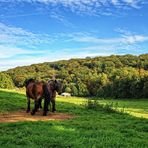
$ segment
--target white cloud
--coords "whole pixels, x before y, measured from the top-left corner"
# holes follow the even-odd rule
[[[131,36],[124,36],[123,41],[123,42],[131,44],[135,43],[140,42],[148,41],[148,36],[138,35],[135,35]]]
[[[41,54],[45,52],[44,51],[40,51],[28,50],[23,49],[13,46],[11,47],[7,45],[0,45],[0,58],[1,60],[6,58],[10,58],[14,56],[22,55],[26,54],[27,55],[35,54],[33,55],[37,54]]]
[[[49,15],[49,17],[50,17],[58,21],[59,22],[60,22],[64,25],[68,27],[74,27],[72,23],[70,23],[66,17],[65,18],[63,14],[62,16],[62,13],[58,10],[54,11],[56,10],[52,11]]]
[[[98,43],[105,44],[103,43],[108,44],[114,44],[112,43],[116,44],[118,43],[131,44],[135,44],[133,43],[148,41],[148,36],[138,35],[131,35],[127,36],[129,35],[124,35],[123,37],[115,38],[99,38],[91,36],[81,36],[73,37],[71,40],[79,42],[83,42],[94,43]]]
[[[148,41],[148,36],[147,35],[137,34],[136,32],[132,32],[128,30],[119,28],[118,28],[114,31],[118,32],[123,39],[123,42],[131,44],[134,44],[135,43]]]
[[[111,0],[112,4],[114,5],[118,5],[118,2],[120,1],[116,0]]]
[[[131,8],[137,9],[141,8],[146,0],[11,0],[3,1],[5,0],[0,0],[0,2],[20,3],[26,2],[36,4],[34,3],[38,3],[43,4],[47,6],[50,5],[57,8],[61,5],[68,10],[72,11],[73,12],[81,15],[85,14],[90,15],[110,15],[115,14],[113,13],[120,14],[118,13],[122,11],[117,11],[118,8],[119,9],[124,10],[128,8],[128,9]],[[115,11],[110,8],[113,6],[116,8],[117,8]]]
[[[45,51],[37,48],[38,47],[42,45],[49,45],[52,41],[53,43],[54,39],[50,37],[46,34],[36,34],[29,31],[27,31],[21,28],[15,27],[10,26],[2,23],[0,23],[0,60],[9,59],[7,58],[12,58],[12,59],[17,56],[27,55],[31,55],[44,54]]]
[[[128,5],[129,5],[134,8],[140,8],[139,4],[138,6],[139,0],[123,0],[123,2],[124,2]]]
[[[5,70],[19,66],[23,66],[37,63],[45,62],[46,60],[46,63],[48,59],[45,57],[36,58],[35,56],[27,56],[29,57],[25,57],[20,59],[21,58],[9,59],[10,58],[6,59],[2,59],[1,58],[0,63],[1,67],[0,65],[0,71]]]
[[[9,26],[5,24],[1,23],[0,24],[0,44],[10,44],[14,45],[14,43],[17,47],[19,45],[24,46],[28,46],[33,47],[35,45],[44,44],[48,44],[54,40],[48,36],[50,35],[44,34],[36,34],[29,31],[27,31],[21,28]]]

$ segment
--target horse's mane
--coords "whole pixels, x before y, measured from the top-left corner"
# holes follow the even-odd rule
[[[52,80],[52,79],[48,81],[48,84],[55,84],[56,80]]]
[[[32,83],[36,81],[32,78],[31,78],[25,81],[25,87],[26,87],[30,84],[28,83]]]

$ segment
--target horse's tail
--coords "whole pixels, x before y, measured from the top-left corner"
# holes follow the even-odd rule
[[[36,100],[40,100],[38,99],[42,98],[43,94],[44,94],[43,85],[40,83],[35,83],[33,86],[33,93]]]
[[[35,101],[37,98],[37,89],[36,84],[33,84],[32,93],[32,97]]]

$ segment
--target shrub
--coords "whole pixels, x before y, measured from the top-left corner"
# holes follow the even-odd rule
[[[8,74],[2,73],[0,73],[0,88],[3,88],[12,89],[14,86],[13,82],[11,78]]]
[[[94,100],[88,99],[85,105],[86,109],[98,110],[102,110],[109,113],[120,112],[124,112],[124,108],[123,108],[119,110],[118,107],[119,107],[118,103],[114,103],[112,102],[103,104],[99,103],[99,101],[98,100]]]

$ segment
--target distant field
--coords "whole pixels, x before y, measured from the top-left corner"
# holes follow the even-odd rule
[[[117,105],[119,109],[124,109],[124,111],[132,115],[129,115],[124,113],[112,112],[108,112],[102,109],[95,110],[85,108],[87,100],[84,98],[79,98],[73,97],[69,98],[57,97],[57,106],[58,112],[64,113],[71,114],[76,116],[76,118],[68,120],[60,121],[48,121],[44,122],[40,121],[36,122],[28,122],[6,123],[0,123],[0,147],[64,147],[108,147],[144,147],[148,147],[148,118],[148,104],[147,99],[143,99],[137,100],[134,99],[130,100],[99,100],[100,104],[105,104],[113,102],[113,106]],[[18,93],[15,91],[4,90],[0,90],[0,113],[10,112],[15,111],[24,110],[26,107],[26,98],[24,93]]]

